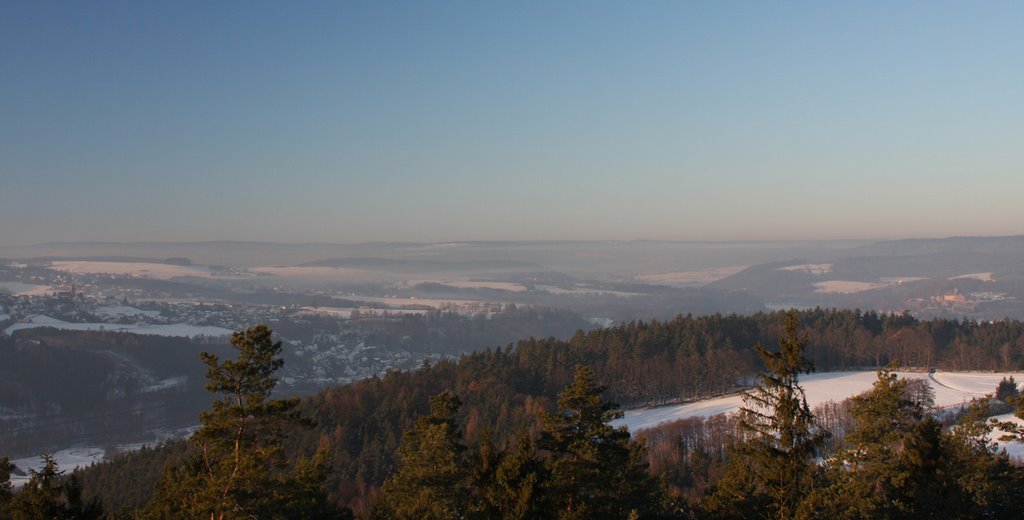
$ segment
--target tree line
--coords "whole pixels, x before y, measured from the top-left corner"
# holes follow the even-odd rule
[[[365,518],[384,507],[394,485],[388,483],[408,464],[402,445],[427,416],[433,423],[452,421],[449,426],[433,428],[432,438],[447,430],[459,456],[458,468],[478,468],[458,479],[476,502],[459,505],[465,512],[487,508],[487,480],[506,458],[534,464],[525,454],[536,452],[542,464],[553,464],[537,474],[554,471],[555,452],[543,443],[547,414],[570,414],[560,403],[564,393],[576,383],[580,364],[597,381],[607,386],[601,397],[609,402],[651,402],[642,389],[649,383],[642,368],[662,368],[666,374],[692,366],[692,373],[680,372],[674,385],[666,375],[659,384],[665,385],[663,401],[689,399],[733,390],[750,374],[772,368],[772,362],[751,345],[792,342],[784,313],[748,316],[681,316],[667,322],[636,322],[574,336],[570,340],[530,339],[499,349],[489,349],[408,372],[396,372],[354,384],[330,389],[294,405],[293,411],[316,422],[316,427],[289,426],[286,435],[275,441],[285,460],[307,460],[305,471],[321,476],[329,502]],[[798,342],[804,367],[821,359],[843,360],[845,352],[861,352],[868,358],[885,364],[916,351],[912,347],[890,348],[912,338],[930,338],[936,365],[954,369],[961,361],[978,367],[1017,369],[1023,328],[1019,322],[976,323],[936,320],[924,322],[902,315],[817,310],[795,313],[791,319],[803,333]],[[666,482],[656,502],[670,505],[656,512],[637,509],[637,515],[711,515],[711,495],[728,510],[742,509],[719,491],[725,481],[745,482],[752,487],[732,496],[746,496],[756,487],[750,477],[728,477],[731,461],[745,459],[730,440],[719,450],[678,450],[679,466],[653,456],[652,473]],[[191,455],[179,445],[125,456],[132,461],[101,466],[78,473],[85,497],[100,497],[109,511],[141,511],[163,489],[137,476],[158,474]],[[720,439],[744,439],[752,436],[727,419],[707,419]],[[955,449],[949,429],[940,429],[939,445],[950,449],[943,460],[956,460],[957,453],[982,453]],[[833,450],[847,449],[849,444],[824,437],[815,444],[815,455],[821,457],[831,441]],[[839,482],[844,474],[838,468],[830,473],[814,473],[814,482]],[[830,492],[820,491],[813,499],[828,505],[828,497],[849,496],[834,486]],[[448,391],[448,412],[438,411],[431,401]],[[998,463],[1008,480],[1017,478],[1011,464]],[[542,485],[537,496],[565,496]],[[1002,365],[998,354],[1007,344],[1009,365]],[[696,434],[685,441],[694,447],[704,442]],[[963,357],[964,345],[972,345],[972,356]],[[859,337],[871,346],[853,348]],[[821,412],[811,411],[816,429]],[[288,464],[270,473],[283,476]],[[858,428],[854,419],[845,438]],[[698,370],[698,358],[711,361]],[[664,447],[649,440],[653,452]],[[907,431],[926,431],[924,425]],[[730,361],[713,362],[716,356]],[[680,485],[685,479],[696,484]]]

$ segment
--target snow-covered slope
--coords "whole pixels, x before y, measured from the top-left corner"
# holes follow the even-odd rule
[[[928,380],[935,393],[935,406],[940,407],[955,406],[994,391],[1002,378],[1012,376],[1018,381],[1024,380],[1024,373],[939,372],[932,374],[917,372],[900,372],[899,377]],[[725,397],[705,400],[679,405],[631,410],[626,412],[623,418],[612,422],[616,426],[626,425],[633,432],[653,427],[663,423],[696,416],[707,417],[718,414],[735,412],[743,402],[740,394]],[[841,401],[870,389],[877,377],[876,371],[814,373],[801,377],[801,383],[805,391],[809,406],[813,408],[828,401]]]
[[[182,323],[176,324],[125,324],[103,323],[77,323],[67,322],[43,315],[37,315],[24,322],[16,323],[6,328],[3,333],[9,335],[19,330],[42,327],[51,327],[63,330],[125,332],[136,334],[182,337],[213,336],[226,336],[231,335],[233,331],[225,328],[212,326],[199,326]]]

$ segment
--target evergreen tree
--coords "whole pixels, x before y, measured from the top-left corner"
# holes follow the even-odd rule
[[[977,399],[969,405],[953,429],[947,434],[946,447],[951,476],[961,494],[967,502],[957,514],[962,518],[1024,518],[1024,503],[1019,498],[1019,490],[1024,484],[1024,469],[1010,461],[1006,453],[998,449],[998,445],[988,439],[994,426],[989,420],[990,408],[989,399]]]
[[[13,520],[35,520],[39,519],[56,520],[90,520],[99,519],[103,513],[102,507],[97,500],[85,504],[81,498],[81,490],[75,477],[65,479],[54,458],[48,454],[43,454],[44,466],[40,471],[30,470],[30,480],[14,495],[10,502],[10,515]]]
[[[1019,389],[1012,375],[1008,378],[1004,377],[997,386],[996,391],[996,399],[1000,400],[1007,403],[1013,403],[1019,396]]]
[[[272,330],[261,324],[233,334],[230,345],[238,351],[238,358],[221,362],[215,354],[201,353],[202,360],[207,366],[207,390],[221,396],[200,416],[201,426],[191,439],[195,455],[184,464],[170,469],[164,477],[146,513],[150,518],[209,518],[213,520],[252,518],[291,518],[299,512],[301,516],[323,518],[341,514],[329,507],[325,498],[310,499],[311,486],[318,489],[320,482],[304,482],[289,471],[281,447],[282,440],[291,428],[311,425],[297,414],[298,399],[269,399],[277,380],[273,375],[284,363],[278,356],[283,344],[272,341]],[[303,468],[302,478],[320,478],[319,473]]]
[[[459,518],[465,515],[469,507],[468,473],[464,458],[465,447],[461,442],[461,434],[456,422],[456,415],[461,404],[460,400],[447,391],[430,398],[430,414],[417,419],[414,427],[404,434],[398,453],[399,464],[395,472],[383,485],[380,496],[372,514],[373,518],[409,520],[436,520]]]
[[[550,477],[550,473],[544,463],[538,457],[534,444],[525,431],[520,433],[515,442],[494,456],[487,456],[488,437],[482,444],[479,469],[474,478],[477,487],[482,492],[482,503],[478,510],[479,518],[510,520],[522,520],[546,518],[548,514],[545,501],[544,486]]]
[[[738,415],[741,438],[737,440],[724,476],[705,501],[705,509],[712,517],[786,519],[793,518],[800,504],[813,485],[816,468],[814,458],[824,439],[825,433],[816,426],[799,381],[799,375],[813,371],[813,366],[803,355],[808,340],[798,334],[799,320],[794,312],[785,317],[783,334],[778,352],[769,351],[760,344],[754,345],[766,368],[758,374],[754,388],[744,393],[742,406]]]
[[[626,427],[614,428],[607,423],[623,414],[616,405],[600,398],[606,387],[598,385],[592,370],[579,364],[572,382],[559,396],[558,405],[563,411],[541,414],[542,428],[539,447],[548,452],[551,475],[548,491],[553,498],[554,516],[561,519],[621,519],[633,514],[648,515],[657,513],[662,505],[663,497],[659,482],[648,474],[645,445],[631,441]]]
[[[895,363],[879,371],[872,390],[851,398],[852,429],[844,439],[846,447],[831,459],[827,485],[816,489],[801,514],[809,518],[930,518],[937,513],[960,509],[960,495],[950,479],[945,440],[940,423],[925,415],[919,389],[897,376]]]
[[[13,486],[10,480],[11,473],[15,468],[14,464],[10,462],[8,457],[5,456],[0,459],[0,519],[6,518],[8,509],[13,493]]]

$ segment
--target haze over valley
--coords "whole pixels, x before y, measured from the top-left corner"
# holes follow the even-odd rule
[[[1022,2],[899,2],[456,2],[138,3],[8,3],[0,10],[0,221],[0,520],[145,518],[401,520],[596,519],[1023,518],[1024,469],[1024,175]]]

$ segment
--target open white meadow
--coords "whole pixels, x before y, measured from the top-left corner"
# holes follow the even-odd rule
[[[935,393],[935,406],[941,408],[955,407],[986,394],[995,392],[996,387],[1002,378],[1012,376],[1018,381],[1024,380],[1024,373],[940,372],[933,374],[918,372],[898,372],[900,378],[928,380]],[[627,425],[632,433],[668,422],[693,417],[707,417],[724,413],[735,413],[742,404],[742,396],[737,394],[719,398],[708,399],[690,403],[653,408],[638,409],[626,411],[624,417],[612,422],[616,426]],[[828,401],[838,402],[869,390],[878,377],[876,371],[855,371],[851,372],[829,372],[804,375],[801,380],[809,406],[813,408]]]
[[[979,273],[974,273],[957,276],[949,278],[951,280],[970,279],[987,282],[991,282],[994,281],[993,274],[990,272],[981,272]]]
[[[11,281],[0,282],[0,292],[8,293],[17,296],[45,296],[50,294],[54,291],[50,286],[46,285],[27,284],[22,282]]]
[[[166,280],[183,277],[193,277],[210,278],[214,276],[209,269],[197,266],[186,266],[156,263],[129,262],[89,261],[55,261],[50,264],[53,269],[78,274],[106,274]]]
[[[190,325],[185,323],[171,324],[123,324],[101,323],[77,323],[67,322],[43,315],[32,316],[27,322],[16,323],[4,329],[4,334],[9,335],[19,330],[43,327],[50,327],[62,330],[124,332],[139,334],[177,337],[220,336],[230,336],[233,331],[222,327]]]

